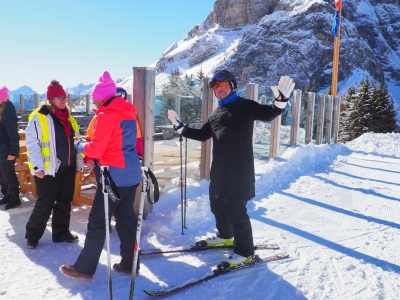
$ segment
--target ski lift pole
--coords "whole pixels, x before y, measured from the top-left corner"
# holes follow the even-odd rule
[[[106,170],[109,168],[106,166],[101,166],[102,172],[103,170],[102,182],[103,186],[102,187],[102,191],[104,195],[104,202],[105,220],[106,242],[107,256],[107,260],[108,282],[108,287],[109,299],[111,300],[113,299],[112,290],[111,268],[111,260],[110,243],[109,222],[109,211],[108,194],[105,188],[105,181],[104,170]]]

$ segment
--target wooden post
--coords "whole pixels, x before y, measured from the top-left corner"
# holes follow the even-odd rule
[[[35,109],[39,107],[39,94],[35,93],[37,94],[34,94],[34,107]]]
[[[279,154],[280,131],[281,117],[281,115],[280,115],[274,119],[271,123],[270,143],[269,155],[269,159],[273,158],[277,158]]]
[[[247,84],[246,85],[246,98],[252,100],[257,101],[258,97],[258,89],[259,85],[254,83],[249,83]]]
[[[266,105],[266,95],[261,95],[260,98],[260,104],[262,105]]]
[[[325,96],[324,94],[320,94],[319,96],[318,111],[317,129],[316,138],[316,145],[318,145],[322,144],[323,132],[324,117],[325,103]]]
[[[20,110],[24,110],[24,97],[23,93],[20,93]]]
[[[300,123],[300,113],[301,101],[302,91],[298,89],[293,91],[293,95],[292,116],[291,128],[290,139],[290,145],[298,145],[298,135]]]
[[[259,85],[254,83],[247,83],[246,86],[246,98],[257,102],[258,96],[258,89]],[[254,148],[255,137],[254,133],[253,135],[253,146]],[[255,124],[253,126],[253,132],[254,132],[254,128]]]
[[[144,166],[148,167],[152,170],[154,170],[153,162],[154,156],[154,128],[155,106],[155,69],[144,67],[133,67],[133,103],[138,121],[140,126],[143,140],[143,162]],[[152,209],[152,205],[145,201],[143,217],[145,218]],[[135,201],[135,211],[137,212],[139,201]],[[141,185],[139,185],[137,195],[140,195]]]
[[[67,94],[68,100],[68,106],[71,112],[72,112],[73,109],[72,100],[71,94]]]
[[[308,92],[307,110],[306,121],[306,130],[305,143],[308,144],[312,142],[313,126],[314,117],[315,99],[315,93],[313,92]]]
[[[212,141],[209,139],[201,144],[201,149],[200,172],[200,180],[204,179],[210,180],[211,155],[211,147]],[[202,102],[202,125],[206,122],[208,117],[211,113],[213,109],[213,98],[214,94],[212,89],[208,87],[208,82],[209,78],[203,78],[204,89]]]
[[[340,108],[341,98],[336,96],[334,99],[334,108],[333,127],[333,136],[332,138],[334,143],[338,143],[339,125],[340,112]]]
[[[182,115],[180,114],[181,102],[181,95],[175,95],[175,110],[178,116]]]
[[[341,8],[342,4],[342,0],[338,0],[340,1],[339,20],[340,20],[337,31],[337,37],[334,38],[334,44],[333,61],[332,82],[332,97],[336,97],[337,93],[338,83],[338,71],[339,59],[340,39],[341,22],[342,10]]]
[[[327,95],[327,102],[326,121],[326,137],[325,142],[330,145],[331,144],[332,132],[332,123],[333,105],[333,98],[331,95]]]
[[[86,115],[89,116],[90,114],[90,109],[91,105],[90,100],[90,96],[89,94],[85,94],[85,98],[86,110]]]

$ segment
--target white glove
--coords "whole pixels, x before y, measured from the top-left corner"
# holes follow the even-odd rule
[[[271,86],[271,89],[274,95],[274,105],[282,109],[285,108],[291,94],[295,86],[293,79],[288,76],[282,76],[280,79],[278,86]]]
[[[172,125],[179,126],[180,122],[180,119],[177,113],[173,110],[168,110],[168,119],[171,121]]]
[[[174,127],[174,128],[180,126],[182,123],[182,127],[176,130],[180,135],[184,127],[183,126],[182,122],[181,122],[179,117],[177,113],[173,110],[168,110],[168,118],[171,122]]]

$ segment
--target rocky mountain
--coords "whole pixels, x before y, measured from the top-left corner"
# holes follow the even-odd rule
[[[234,73],[241,83],[255,82],[265,86],[276,85],[281,75],[289,75],[294,78],[297,88],[304,90],[309,85],[314,92],[326,92],[331,86],[333,50],[334,39],[331,30],[335,8],[334,1],[318,0],[216,0],[213,9],[203,23],[199,24],[192,28],[182,40],[174,43],[166,50],[155,65],[159,72],[169,73],[178,69],[182,74],[193,75],[200,70],[207,75],[217,69],[227,69]],[[338,94],[345,93],[349,85],[358,84],[365,75],[378,82],[385,81],[396,100],[400,103],[400,8],[399,0],[344,0],[342,6],[342,14],[340,48]]]
[[[65,91],[67,94],[78,95],[90,94],[92,89],[94,85],[94,83],[92,84],[84,85],[82,83],[75,87],[69,87],[65,88]]]

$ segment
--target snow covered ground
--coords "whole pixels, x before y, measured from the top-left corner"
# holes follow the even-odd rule
[[[287,252],[291,258],[278,262],[273,262],[219,277],[171,295],[168,299],[331,299],[399,299],[400,291],[400,134],[376,134],[368,133],[345,145],[313,145],[289,148],[281,157],[267,164],[256,166],[256,197],[248,203],[248,211],[252,221],[255,243],[274,242],[280,244],[281,250],[261,250],[257,252],[262,258],[276,252]],[[86,281],[65,277],[57,270],[62,263],[74,263],[83,245],[90,206],[74,207],[70,229],[79,235],[80,241],[76,244],[55,244],[51,241],[50,224],[36,250],[27,249],[24,236],[26,223],[34,205],[34,199],[28,195],[20,208],[9,211],[0,211],[0,299],[108,299],[106,251],[103,251],[98,268],[93,280]],[[209,208],[208,197],[208,181],[204,181],[188,187],[187,228],[181,236],[180,189],[163,196],[143,224],[141,248],[170,247],[193,244],[195,240],[214,233],[214,220]],[[142,257],[141,272],[136,281],[134,299],[151,299],[141,290],[159,288],[180,283],[209,272],[229,253],[221,251],[206,251],[201,253],[158,255]],[[130,277],[112,272],[114,299],[127,299],[129,294]],[[111,235],[112,264],[119,261],[119,244],[117,234],[114,229]]]

